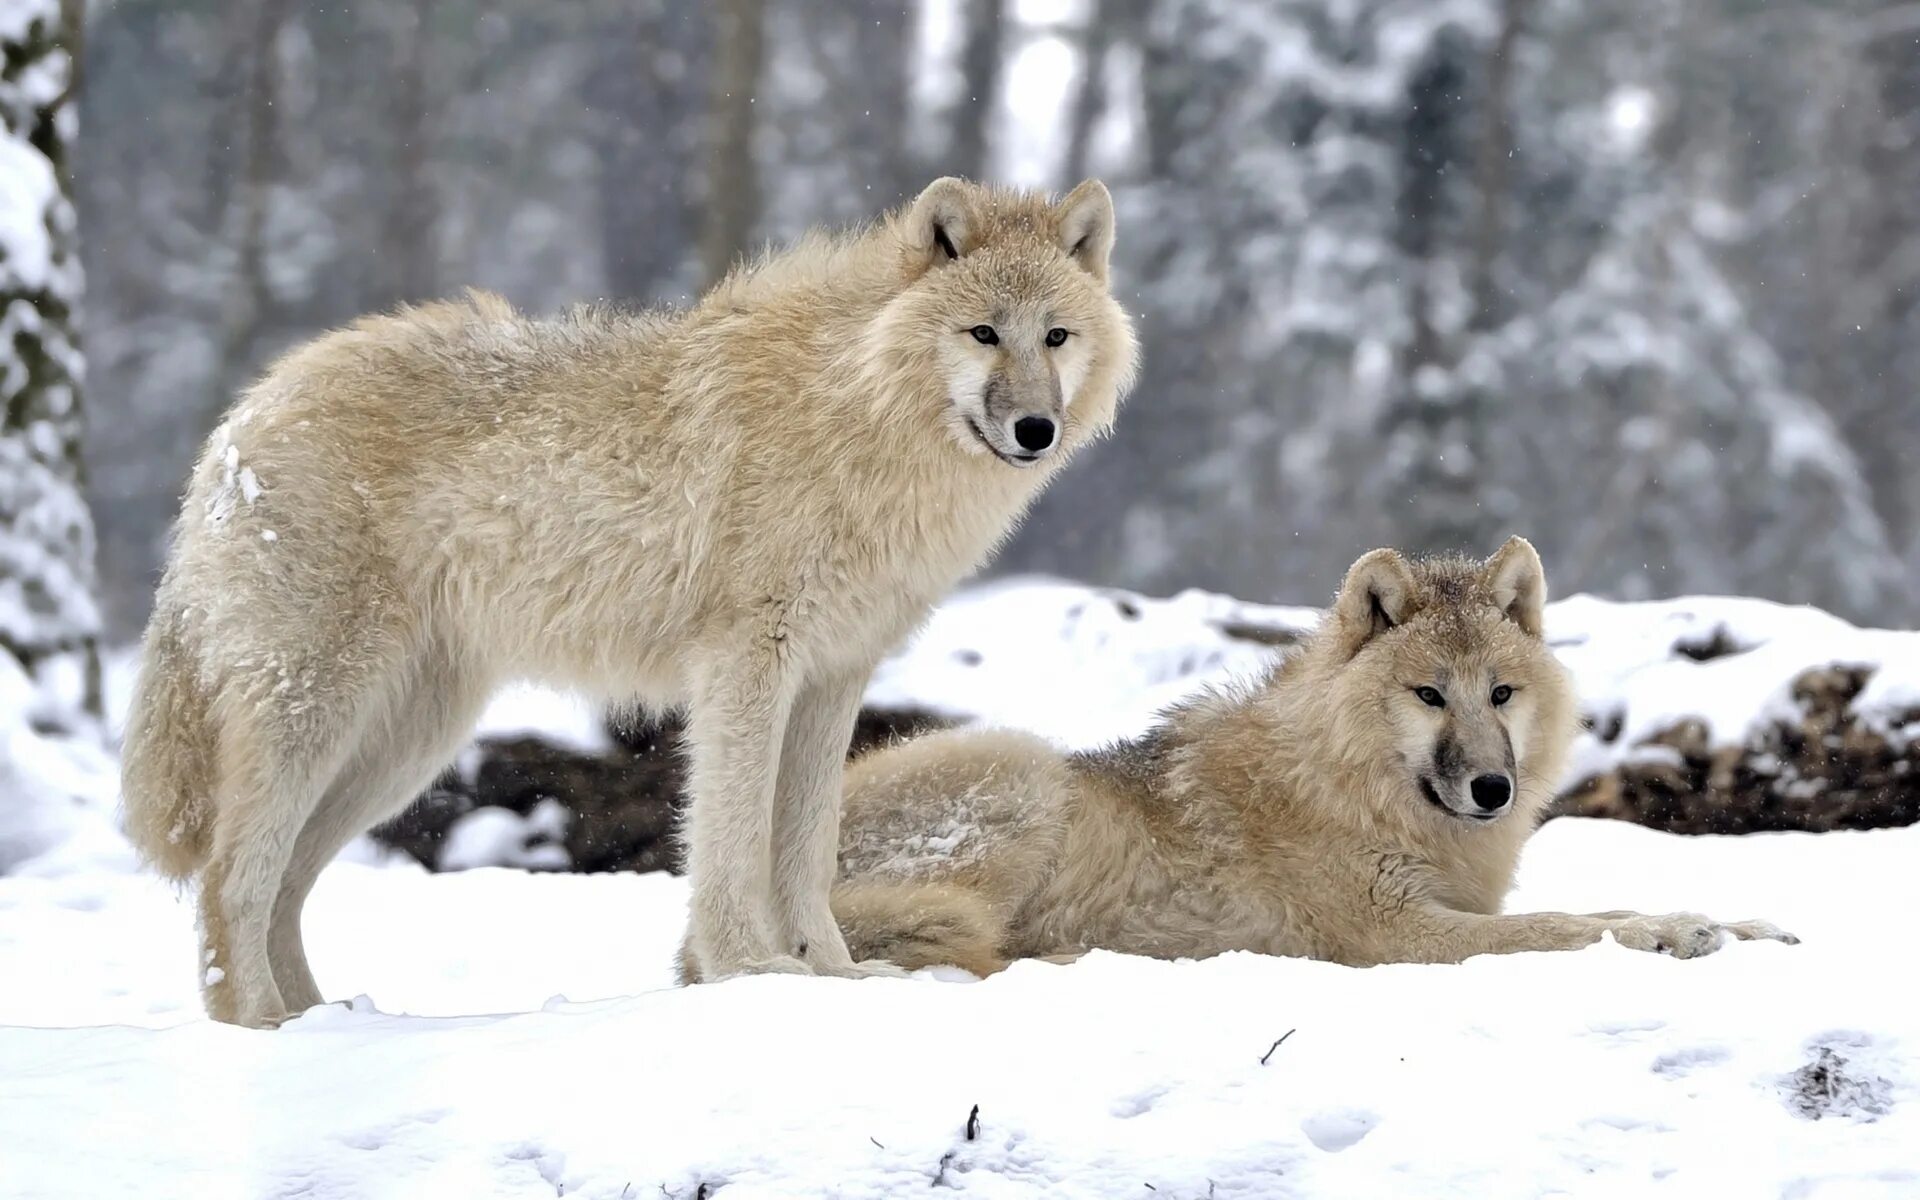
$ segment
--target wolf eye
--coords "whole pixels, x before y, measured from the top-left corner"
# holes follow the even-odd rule
[[[1064,344],[1070,332],[1060,326],[1047,330],[1044,341],[1047,347],[1056,348]]]
[[[1514,690],[1511,686],[1502,684],[1493,688],[1491,694],[1491,701],[1494,706],[1502,706],[1510,700]]]
[[[1444,698],[1438,690],[1430,686],[1421,686],[1413,689],[1417,697],[1429,706],[1439,708],[1446,706]]]
[[[996,331],[992,326],[983,324],[972,327],[969,331],[976,341],[984,345],[998,345],[999,339]]]

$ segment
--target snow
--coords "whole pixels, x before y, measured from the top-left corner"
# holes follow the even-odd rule
[[[572,863],[563,843],[569,816],[567,808],[556,799],[544,798],[525,816],[501,807],[485,806],[461,815],[448,830],[436,863],[440,871],[457,871],[495,865],[563,871]]]
[[[1180,964],[1097,954],[1067,968],[1028,962],[983,982],[753,978],[681,991],[668,986],[685,886],[663,875],[549,875],[490,869],[448,875],[338,863],[322,877],[306,922],[317,974],[331,994],[372,996],[262,1034],[198,1020],[189,907],[154,881],[126,874],[0,882],[0,1130],[32,1153],[9,1155],[7,1195],[23,1200],[81,1195],[687,1197],[704,1182],[724,1197],[890,1197],[944,1183],[979,1196],[1905,1195],[1920,1185],[1920,1026],[1902,934],[1869,914],[1913,911],[1920,831],[1682,839],[1616,823],[1562,821],[1545,828],[1527,855],[1515,908],[1689,907],[1774,918],[1806,939],[1800,947],[1744,943],[1689,963],[1602,945],[1579,953],[1475,959],[1459,967],[1353,968],[1244,955]],[[1845,1060],[1834,1091],[1857,1107],[1809,1120],[1789,1079],[1826,1052]]]
[[[133,855],[111,826],[111,816],[117,797],[117,766],[102,748],[98,729],[49,699],[59,689],[31,678],[12,656],[0,650],[0,878],[15,870],[58,870],[69,864],[109,863],[120,870],[132,868]]]
[[[0,438],[0,638],[17,646],[39,648],[69,645],[98,631],[100,615],[91,591],[91,527],[85,504],[70,480],[35,457],[24,439]],[[8,332],[0,321],[0,339]],[[36,423],[31,429],[46,429],[45,423]],[[84,554],[75,553],[75,546],[86,548]]]
[[[1074,748],[1088,748],[1145,731],[1159,710],[1206,684],[1255,675],[1274,659],[1270,649],[1228,636],[1226,628],[1238,622],[1305,631],[1318,619],[1314,609],[1250,605],[1195,590],[1164,600],[1045,579],[1015,579],[962,592],[938,609],[907,650],[881,663],[867,692],[868,704],[923,707],[996,725],[1028,729]]]
[[[1033,730],[1072,748],[1089,748],[1145,730],[1162,707],[1201,687],[1257,674],[1280,652],[1227,636],[1234,625],[1304,635],[1318,620],[1315,609],[1249,604],[1193,590],[1165,600],[1043,579],[1017,579],[960,593],[938,609],[913,644],[881,665],[868,692],[869,703],[922,706],[991,724]],[[1738,597],[1683,597],[1665,601],[1622,603],[1582,595],[1551,603],[1546,610],[1546,637],[1573,675],[1585,709],[1603,726],[1617,716],[1621,732],[1607,741],[1593,733],[1581,736],[1565,786],[1652,750],[1637,744],[1685,719],[1701,720],[1713,746],[1738,745],[1771,720],[1791,715],[1791,681],[1809,667],[1840,664],[1876,667],[1853,710],[1869,724],[1899,735],[1898,721],[1920,710],[1920,632],[1860,629],[1817,609]],[[1734,652],[1697,662],[1680,648],[1706,648],[1718,638]]]
[[[0,283],[9,291],[30,291],[47,287],[52,275],[52,247],[46,224],[48,210],[58,201],[58,187],[50,161],[29,143],[10,136],[0,136],[0,265]]]
[[[35,20],[53,21],[57,16],[57,0],[0,0],[0,37],[10,41],[21,40],[30,29]]]
[[[474,739],[508,740],[526,737],[539,737],[549,743],[584,754],[603,753],[612,746],[600,711],[576,695],[535,684],[522,682],[502,690],[491,700],[476,728]]]
[[[1632,753],[1635,743],[1686,718],[1704,722],[1712,746],[1738,745],[1767,721],[1791,717],[1790,684],[1807,667],[1834,664],[1876,667],[1875,673],[1853,706],[1856,714],[1888,731],[1887,720],[1920,705],[1920,633],[1860,629],[1816,609],[1741,598],[1697,597],[1622,605],[1582,596],[1549,607],[1547,632],[1563,662],[1572,669],[1589,712],[1618,714],[1624,719],[1619,739],[1604,748],[1591,736],[1582,739],[1580,767],[1599,769]],[[1675,650],[1680,645],[1706,645],[1718,635],[1739,651],[1699,663]]]
[[[82,733],[46,733],[47,691],[0,658],[0,880],[0,1190],[11,1200],[100,1195],[348,1198],[413,1195],[620,1197],[892,1197],[938,1186],[985,1197],[1592,1196],[1908,1196],[1920,1191],[1920,1013],[1912,998],[1910,938],[1895,916],[1920,906],[1920,829],[1682,838],[1616,822],[1556,820],[1530,844],[1509,909],[1686,911],[1777,921],[1803,944],[1740,943],[1687,963],[1603,943],[1584,951],[1369,969],[1241,954],[1179,964],[1098,953],[1069,966],[1025,962],[982,982],[947,969],[900,981],[755,977],[685,990],[671,984],[687,904],[684,881],[663,875],[579,875],[484,866],[437,875],[361,843],[323,874],[307,910],[306,940],[323,991],[351,1004],[316,1010],[271,1033],[218,1026],[202,1018],[191,898],[144,874],[111,826],[114,762]],[[1229,636],[1228,629],[1305,630],[1314,610],[1247,605],[1193,591],[1164,601],[1045,580],[1015,580],[957,595],[876,678],[869,698],[1025,726],[1080,746],[1142,729],[1157,707],[1200,686],[1259,670],[1275,651]],[[1549,635],[1597,707],[1618,709],[1627,733],[1590,753],[1615,756],[1664,718],[1699,714],[1729,740],[1777,710],[1794,673],[1827,661],[1884,663],[1855,704],[1891,719],[1920,694],[1919,635],[1860,630],[1815,611],[1720,597],[1623,606],[1576,596],[1549,609]],[[448,841],[446,866],[541,858],[566,832],[553,802],[524,818],[472,813]],[[607,745],[593,711],[562,694],[524,686],[488,710],[486,735],[540,734],[583,749]],[[125,658],[109,659],[109,704],[124,703]],[[1740,651],[1698,663],[1673,648],[1715,643]]]

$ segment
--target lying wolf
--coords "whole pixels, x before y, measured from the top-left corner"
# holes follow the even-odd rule
[[[1412,563],[1391,550],[1375,550],[1354,563],[1321,629],[1256,687],[1207,695],[1177,707],[1141,739],[1095,753],[1066,755],[1037,738],[1006,732],[958,731],[926,737],[863,758],[850,769],[835,912],[855,953],[913,967],[950,963],[983,975],[1021,957],[1064,958],[1094,948],[1172,958],[1246,950],[1351,963],[1455,962],[1476,954],[1579,949],[1610,933],[1625,946],[1690,958],[1715,951],[1724,936],[1797,940],[1764,921],[1723,923],[1693,914],[1501,914],[1519,853],[1552,796],[1577,725],[1572,685],[1541,637],[1545,583],[1539,557],[1525,540],[1513,537],[1485,564],[1455,559]]]

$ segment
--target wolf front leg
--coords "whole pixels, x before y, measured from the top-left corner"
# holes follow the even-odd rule
[[[1385,961],[1457,962],[1473,955],[1575,950],[1594,944],[1610,932],[1622,946],[1684,958],[1704,956],[1718,950],[1727,936],[1745,940],[1760,936],[1790,942],[1798,939],[1762,922],[1723,924],[1697,914],[1684,913],[1649,915],[1620,911],[1589,915],[1554,913],[1492,915],[1430,910],[1417,916],[1399,939],[1398,955]]]
[[[1751,920],[1708,922],[1737,940],[1776,940],[1788,944],[1798,944],[1801,939],[1768,921]],[[1630,910],[1612,910],[1606,912],[1585,914],[1590,917],[1614,922],[1635,921],[1644,923],[1678,919],[1707,920],[1690,914],[1676,914],[1670,917],[1650,917]]]
[[[787,728],[780,757],[774,819],[773,900],[776,926],[787,942],[781,949],[799,953],[816,973],[840,976],[905,975],[899,967],[879,959],[855,963],[830,906],[830,894],[837,871],[844,763],[867,678],[867,672],[834,674],[810,681],[798,694]]]
[[[771,895],[772,837],[775,789],[780,751],[794,697],[794,674],[784,665],[777,642],[757,637],[745,651],[705,656],[693,680],[688,728],[689,763],[688,868],[692,892],[689,917],[689,946],[703,980],[760,972],[812,973],[805,962],[778,944]]]

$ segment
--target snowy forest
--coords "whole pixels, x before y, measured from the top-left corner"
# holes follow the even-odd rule
[[[1092,173],[1113,187],[1119,216],[1117,287],[1142,326],[1145,372],[1111,438],[1054,486],[997,566],[1165,593],[1193,585],[1260,601],[1321,602],[1364,547],[1485,548],[1517,530],[1541,546],[1558,591],[1634,599],[1717,591],[1809,603],[1876,626],[1920,620],[1920,5],[1880,0],[961,0],[879,3],[390,0],[324,7],[277,0],[92,0],[85,21],[80,117],[67,158],[86,274],[87,474],[110,635],[137,634],[190,457],[236,388],[286,346],[360,313],[477,284],[538,312],[601,296],[635,305],[686,300],[739,252],[813,224],[865,219],[944,172],[1058,189]],[[55,415],[50,443],[22,436],[22,408],[10,398],[0,457],[61,476],[78,427]],[[52,259],[7,261],[9,294],[69,287],[72,225],[60,206]],[[82,570],[86,538],[66,512],[48,512],[45,539],[77,549],[45,570]],[[8,129],[51,146],[15,79],[10,51]],[[0,506],[18,505],[19,470],[8,466]],[[62,371],[59,341],[29,370]],[[36,381],[32,406],[67,404]]]

